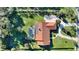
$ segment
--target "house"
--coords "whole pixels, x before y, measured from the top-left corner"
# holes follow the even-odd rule
[[[50,37],[49,39],[50,35],[50,33],[48,28],[45,26],[47,24],[45,22],[41,22],[36,25],[37,26],[36,30],[36,34],[35,39],[36,40],[38,45],[49,45],[50,43],[50,39],[49,41]]]
[[[50,35],[50,30],[56,30],[56,22],[57,18],[56,17],[51,15],[52,16],[45,16],[44,18],[44,22],[38,22],[35,27],[36,27],[35,38],[36,41],[38,45],[44,45],[42,46],[46,45],[50,45],[50,41],[51,43],[50,38],[51,40]]]

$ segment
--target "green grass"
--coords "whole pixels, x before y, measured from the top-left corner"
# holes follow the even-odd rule
[[[57,38],[53,39],[53,48],[74,48],[75,47],[74,42],[75,41],[68,40],[64,38],[59,37],[55,37]]]
[[[29,16],[29,18],[25,17],[22,16],[23,21],[25,25],[26,26],[22,26],[24,27],[21,29],[27,33],[28,32],[28,28],[34,25],[38,22],[42,22],[43,21],[43,17],[41,16],[35,16],[34,18],[30,18]]]
[[[64,32],[63,30],[61,32],[63,35],[66,35],[66,36],[76,37],[76,27],[75,26],[66,26],[64,28],[66,32]],[[69,32],[69,33],[66,33]],[[69,33],[70,33],[70,34]]]

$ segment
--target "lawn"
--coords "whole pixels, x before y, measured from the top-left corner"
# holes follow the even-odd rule
[[[27,18],[22,16],[23,21],[25,25],[26,26],[22,26],[24,27],[22,28],[24,32],[28,33],[26,32],[28,32],[28,28],[36,24],[36,22],[40,22],[44,21],[42,16],[36,16],[33,18],[29,18],[31,17]]]
[[[75,41],[68,40],[64,38],[58,37],[57,37],[53,39],[53,48],[63,48],[61,49],[68,48],[69,49],[70,48],[74,48],[75,47],[74,42]]]

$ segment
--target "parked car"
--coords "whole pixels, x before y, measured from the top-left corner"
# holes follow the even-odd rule
[[[79,20],[77,20],[76,24],[79,26]]]
[[[79,29],[77,29],[77,35],[79,38]]]
[[[30,40],[31,39],[33,39],[35,34],[35,28],[34,27],[30,27],[28,32]]]

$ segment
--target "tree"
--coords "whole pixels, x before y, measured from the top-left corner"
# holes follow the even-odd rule
[[[77,8],[69,7],[64,8],[66,7],[62,8],[59,12],[59,17],[65,20],[66,20],[71,23],[74,22],[78,21],[77,20],[77,16],[76,9]]]
[[[4,40],[6,39],[4,39],[7,34],[8,36],[9,30],[9,26],[8,26],[10,23],[7,17],[6,16],[7,12],[8,14],[8,8],[3,7],[1,8],[0,9],[0,42],[1,40],[0,47],[1,45],[0,49],[3,49],[5,45],[5,44]]]

